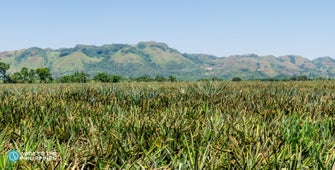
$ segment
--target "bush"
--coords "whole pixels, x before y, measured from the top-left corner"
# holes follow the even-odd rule
[[[146,73],[145,75],[135,78],[135,81],[140,82],[150,82],[154,80],[148,75]]]
[[[239,77],[236,77],[232,78],[232,81],[239,81],[243,80]]]
[[[75,72],[74,74],[70,75],[65,75],[59,78],[58,79],[57,81],[61,83],[85,83],[89,81],[88,75],[89,77],[89,75],[83,72]]]
[[[298,76],[294,76],[290,78],[292,81],[307,81],[308,79],[309,78],[305,75],[302,75]]]
[[[154,81],[159,82],[164,82],[167,80],[161,75],[157,75],[154,80]]]
[[[115,83],[120,82],[121,78],[121,76],[114,75],[110,75],[106,73],[102,72],[100,74],[99,72],[96,76],[95,74],[94,80],[97,81],[105,83],[109,83],[110,82]]]

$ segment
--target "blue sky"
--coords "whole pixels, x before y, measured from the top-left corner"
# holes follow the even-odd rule
[[[10,0],[0,2],[0,51],[20,49],[36,46],[44,48],[49,47],[55,49],[62,47],[73,47],[77,44],[99,45],[117,43],[135,44],[141,41],[155,41],[167,43],[171,47],[183,52],[192,53],[203,53],[224,56],[253,53],[261,55],[267,55],[271,54],[277,56],[292,54],[300,55],[312,59],[323,56],[330,56],[335,58],[335,1],[327,0],[215,0],[126,0],[119,1],[109,0],[57,0],[53,1],[39,0]]]

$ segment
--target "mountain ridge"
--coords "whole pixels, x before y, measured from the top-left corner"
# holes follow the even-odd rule
[[[321,57],[311,60],[298,55],[286,55],[277,57],[272,55],[260,56],[256,54],[233,55],[225,57],[219,57],[214,55],[182,53],[164,43],[150,41],[148,42],[140,42],[134,45],[124,44],[108,44],[100,46],[79,44],[72,48],[61,48],[57,49],[33,47],[26,49],[0,52],[0,61],[10,64],[11,68],[8,72],[11,73],[18,71],[23,67],[33,68],[48,67],[55,77],[80,71],[86,72],[92,75],[103,72],[129,77],[134,77],[144,75],[164,75],[162,76],[174,75],[180,79],[191,80],[214,77],[225,79],[230,79],[233,77],[240,77],[244,79],[253,79],[270,78],[284,76],[306,75],[310,77],[335,77],[335,59],[328,57]]]

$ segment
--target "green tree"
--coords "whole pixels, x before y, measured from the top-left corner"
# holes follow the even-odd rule
[[[155,79],[153,80],[159,82],[163,82],[167,80],[161,75],[156,75]]]
[[[20,72],[21,75],[24,83],[28,82],[29,80],[29,69],[25,67],[23,67]]]
[[[36,71],[34,69],[30,69],[28,73],[28,83],[33,83],[36,77]]]
[[[51,74],[50,70],[47,68],[39,68],[36,70],[36,74],[39,76],[40,82],[44,82],[46,83],[53,80]]]
[[[10,79],[9,75],[6,74],[7,70],[10,68],[9,64],[8,64],[1,62],[0,63],[0,79],[2,79],[5,83],[9,81],[10,81]]]
[[[78,71],[73,74],[75,75],[72,75],[73,77],[74,82],[79,83],[85,83],[89,81],[89,75],[83,72],[78,72]]]
[[[11,79],[13,83],[23,83],[24,82],[22,74],[19,72],[15,72],[14,74],[10,76]]]
[[[62,76],[57,79],[57,82],[64,83],[85,83],[89,81],[89,75],[83,72],[75,72],[74,74],[70,75],[66,75]]]
[[[121,76],[115,75],[110,75],[112,81],[110,82],[116,83],[120,82],[122,78]]]
[[[308,79],[309,78],[305,75],[301,75],[299,76],[294,76],[290,78],[290,80],[295,81],[307,81]]]
[[[75,80],[73,80],[73,76],[71,75],[66,75],[59,77],[57,80],[57,82],[62,83],[71,83]]]
[[[16,72],[10,76],[10,79],[12,83],[32,83],[34,81],[35,77],[35,75],[36,75],[34,70],[33,69],[29,70],[29,69],[25,67],[23,68],[22,68],[20,72]]]
[[[120,82],[122,77],[120,76],[114,75],[110,75],[104,72],[103,72],[96,74],[93,79],[96,81],[102,82],[105,83],[111,82],[114,83]]]
[[[149,82],[154,80],[148,75],[146,73],[145,75],[138,77],[135,79],[137,82]]]
[[[110,82],[111,80],[110,81],[110,76],[106,73],[105,72],[101,72],[101,73],[96,74],[93,79],[96,81],[102,82],[107,83],[105,82]]]
[[[239,77],[236,77],[232,78],[232,81],[239,81],[243,80]]]
[[[172,82],[176,82],[177,80],[177,78],[175,76],[171,75],[168,77],[168,81]]]
[[[177,80],[177,78],[175,76],[171,75],[168,77],[168,81],[172,82],[176,82]]]

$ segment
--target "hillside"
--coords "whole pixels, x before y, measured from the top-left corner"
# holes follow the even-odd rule
[[[83,71],[93,75],[99,72],[105,72],[130,77],[140,76],[146,74],[154,76],[159,74],[164,76],[175,75],[180,79],[189,80],[195,80],[201,78],[206,78],[215,77],[227,79],[237,76],[246,79],[265,78],[285,76],[304,75],[312,77],[335,77],[335,60],[329,57],[323,57],[311,61],[301,56],[291,55],[277,57],[273,56],[259,56],[255,54],[239,55],[235,55],[227,57],[217,57],[212,55],[200,54],[183,54],[163,43],[151,42],[141,42],[135,45],[120,44],[102,45],[104,46],[78,45],[73,48],[51,49],[43,49],[36,47],[21,50],[0,52],[0,61],[10,64],[9,74],[18,71],[23,67],[33,68],[46,67],[50,68],[54,77],[72,73],[78,71]]]

